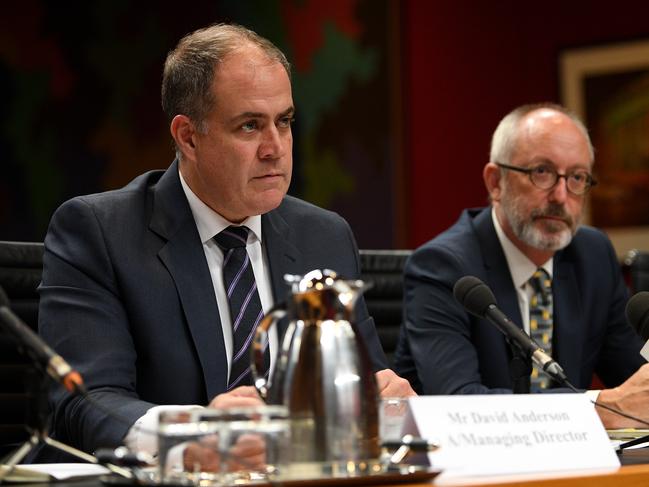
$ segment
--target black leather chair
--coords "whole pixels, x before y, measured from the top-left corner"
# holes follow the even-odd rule
[[[19,350],[19,344],[0,327],[0,455],[7,453],[19,444],[27,439],[28,435],[24,425],[29,396],[26,389],[25,381],[28,375],[39,374],[33,370],[31,363]],[[38,316],[38,295],[36,290],[41,280],[43,248],[42,243],[0,241],[0,285],[8,297],[11,310],[33,329],[37,330]]]
[[[636,293],[642,291],[649,291],[649,251],[645,251],[634,249],[629,251],[623,260],[622,265],[626,279],[632,293]]]
[[[361,277],[365,282],[370,282],[374,285],[364,293],[370,315],[374,318],[379,338],[391,366],[394,353],[398,342],[401,324],[403,319],[402,312],[403,288],[403,268],[408,257],[412,254],[412,250],[360,250]]]

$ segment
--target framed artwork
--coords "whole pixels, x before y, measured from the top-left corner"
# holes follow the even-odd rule
[[[591,191],[588,212],[588,223],[603,229],[609,234],[619,256],[634,248],[649,250],[649,40],[567,50],[560,55],[560,67],[562,98],[564,104],[578,114],[588,127],[595,150],[595,162],[594,172],[599,184]]]

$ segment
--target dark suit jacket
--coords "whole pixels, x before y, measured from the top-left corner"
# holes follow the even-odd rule
[[[405,266],[405,326],[395,359],[395,370],[404,377],[411,379],[422,392],[428,394],[498,393],[511,392],[509,369],[510,350],[502,334],[486,320],[469,315],[453,297],[453,286],[458,279],[466,275],[474,275],[487,284],[494,292],[499,308],[516,323],[522,323],[516,293],[504,254],[493,225],[490,208],[465,211],[452,227],[415,251]],[[553,356],[563,367],[572,384],[583,389],[588,388],[594,371],[608,388],[616,386],[630,376],[644,361],[639,354],[642,342],[625,320],[624,309],[628,295],[614,251],[607,237],[602,232],[582,225],[568,247],[556,253],[553,263],[554,328],[553,339]]]
[[[127,420],[122,423],[107,418],[104,412],[77,397],[71,397],[58,390],[53,397],[53,432],[57,439],[90,452],[99,447],[118,445],[133,422],[155,404],[207,404],[210,399],[227,389],[227,365],[219,315],[209,271],[196,226],[179,180],[177,162],[166,171],[153,171],[142,175],[120,190],[75,198],[62,205],[53,216],[45,242],[43,282],[40,288],[40,333],[61,355],[80,371],[94,400]],[[357,278],[360,272],[357,248],[349,225],[336,214],[287,196],[278,208],[262,216],[262,232],[270,269],[274,299],[281,301],[289,291],[283,280],[284,273],[303,274],[316,268],[331,268],[344,277]],[[357,322],[377,370],[385,367],[385,357],[364,302],[360,300],[357,310]]]

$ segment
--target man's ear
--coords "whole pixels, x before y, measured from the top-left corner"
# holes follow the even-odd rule
[[[178,148],[183,155],[190,160],[195,160],[195,139],[196,131],[195,126],[188,116],[178,114],[172,120],[170,126],[170,132]]]
[[[495,164],[490,162],[486,164],[483,170],[483,179],[491,200],[494,201],[499,201],[501,196],[502,188],[502,176],[500,168]]]

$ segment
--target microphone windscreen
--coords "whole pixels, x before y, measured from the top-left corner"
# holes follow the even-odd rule
[[[10,302],[3,288],[0,285],[0,307],[4,306],[8,307],[10,306]]]
[[[497,303],[494,295],[490,288],[475,276],[464,276],[457,281],[454,286],[453,292],[455,299],[467,309],[471,313],[480,317],[484,317],[488,307]]]
[[[636,294],[629,299],[625,311],[627,320],[631,325],[644,340],[649,340],[649,291],[643,291]]]

